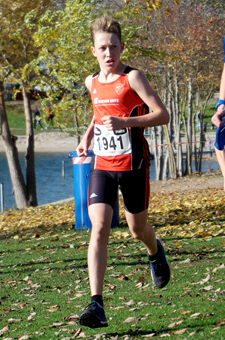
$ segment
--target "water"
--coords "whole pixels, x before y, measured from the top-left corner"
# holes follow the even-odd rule
[[[37,188],[37,194],[38,204],[41,205],[50,203],[72,197],[74,196],[73,175],[73,169],[72,160],[68,158],[68,153],[36,153],[35,156],[36,180]],[[0,183],[4,183],[4,208],[8,209],[16,207],[14,196],[12,192],[12,186],[5,153],[0,153]],[[202,164],[202,172],[208,172],[209,168],[215,170],[219,169],[218,163],[214,161],[204,161]],[[151,160],[150,175],[150,181],[155,181],[155,169],[154,160]],[[24,153],[19,153],[19,158],[23,173],[25,173]],[[62,178],[62,164],[63,160],[65,167],[65,179]]]
[[[35,153],[36,184],[38,204],[41,205],[72,197],[74,196],[73,179],[73,171],[72,160],[68,158],[68,153]],[[12,192],[13,190],[7,162],[6,157],[4,153],[0,153],[0,183],[4,183],[4,208],[9,209],[16,206],[14,196]],[[24,174],[25,170],[24,154],[19,152],[19,156],[21,167]],[[65,167],[65,179],[62,178],[62,164],[63,160]]]

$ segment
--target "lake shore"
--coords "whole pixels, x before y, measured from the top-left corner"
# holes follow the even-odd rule
[[[78,138],[75,136],[66,133],[60,132],[44,132],[35,135],[35,152],[50,153],[65,153],[73,151],[75,151],[78,144]],[[16,145],[19,152],[26,152],[26,137],[24,136],[18,136],[17,138]],[[0,152],[5,152],[3,141],[2,141],[0,137]]]
[[[193,174],[190,176],[186,176],[179,179],[174,180],[170,180],[160,181],[151,182],[151,192],[161,192],[182,191],[197,190],[201,189],[218,188],[223,188],[223,178],[220,172],[217,176],[207,178],[205,174],[198,175]],[[75,151],[78,144],[78,138],[75,136],[66,133],[53,131],[55,132],[46,132],[40,133],[35,135],[35,153],[68,153],[72,151]],[[19,152],[25,153],[26,149],[26,140],[25,136],[19,136],[16,144]],[[216,162],[217,160],[214,152],[212,153],[204,151],[203,160],[206,160],[210,162]],[[4,146],[2,141],[0,137],[0,152],[5,152]],[[208,173],[210,173],[210,168]]]
[[[151,181],[150,186],[151,195],[158,192],[168,194],[175,191],[179,192],[190,191],[214,189],[215,190],[221,190],[221,194],[224,195],[223,186],[223,177],[220,171],[216,171],[216,173],[211,172],[210,162],[217,162],[217,160],[214,152],[211,154],[205,151],[204,153],[203,160],[209,162],[209,171],[199,174],[194,172],[191,176],[187,176],[173,180],[172,179],[161,181]],[[77,137],[61,132],[45,132],[35,135],[35,153],[68,153],[72,151],[75,151],[78,143]],[[19,153],[25,153],[26,149],[26,140],[25,136],[20,136],[16,143]],[[52,203],[47,204],[62,204],[73,201],[73,197],[68,196],[69,198],[60,200],[52,199]],[[0,137],[0,153],[5,153],[3,142]]]

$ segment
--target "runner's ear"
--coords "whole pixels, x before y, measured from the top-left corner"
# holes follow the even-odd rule
[[[95,49],[93,45],[91,48],[91,51],[94,57],[96,57]]]

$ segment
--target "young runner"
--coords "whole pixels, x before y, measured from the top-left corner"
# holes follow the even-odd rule
[[[81,325],[93,328],[108,326],[103,307],[103,284],[107,261],[107,244],[110,232],[112,216],[119,186],[123,197],[127,222],[133,237],[142,241],[146,247],[153,280],[157,287],[162,288],[170,281],[170,270],[161,241],[155,235],[154,230],[147,220],[148,215],[147,211],[150,191],[149,176],[150,154],[148,145],[143,133],[145,127],[162,125],[169,123],[169,114],[159,98],[150,86],[146,78],[139,70],[129,67],[121,62],[120,57],[125,45],[121,40],[121,30],[118,22],[110,18],[99,17],[91,25],[91,33],[93,45],[91,49],[93,56],[97,58],[100,68],[99,72],[86,78],[85,84],[90,92],[94,113],[92,121],[76,150],[79,156],[86,156],[93,137],[94,141],[93,155],[89,185],[89,204],[88,211],[92,226],[91,235],[88,252],[88,260],[89,278],[91,293],[91,303],[81,312],[79,320]]]

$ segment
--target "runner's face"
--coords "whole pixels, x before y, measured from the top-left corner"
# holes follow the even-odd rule
[[[119,39],[115,33],[100,32],[95,34],[95,41],[94,45],[91,49],[93,54],[97,59],[102,70],[103,69],[109,71],[115,70],[118,65],[119,65],[121,52],[123,51],[124,45],[125,44],[121,43]]]

